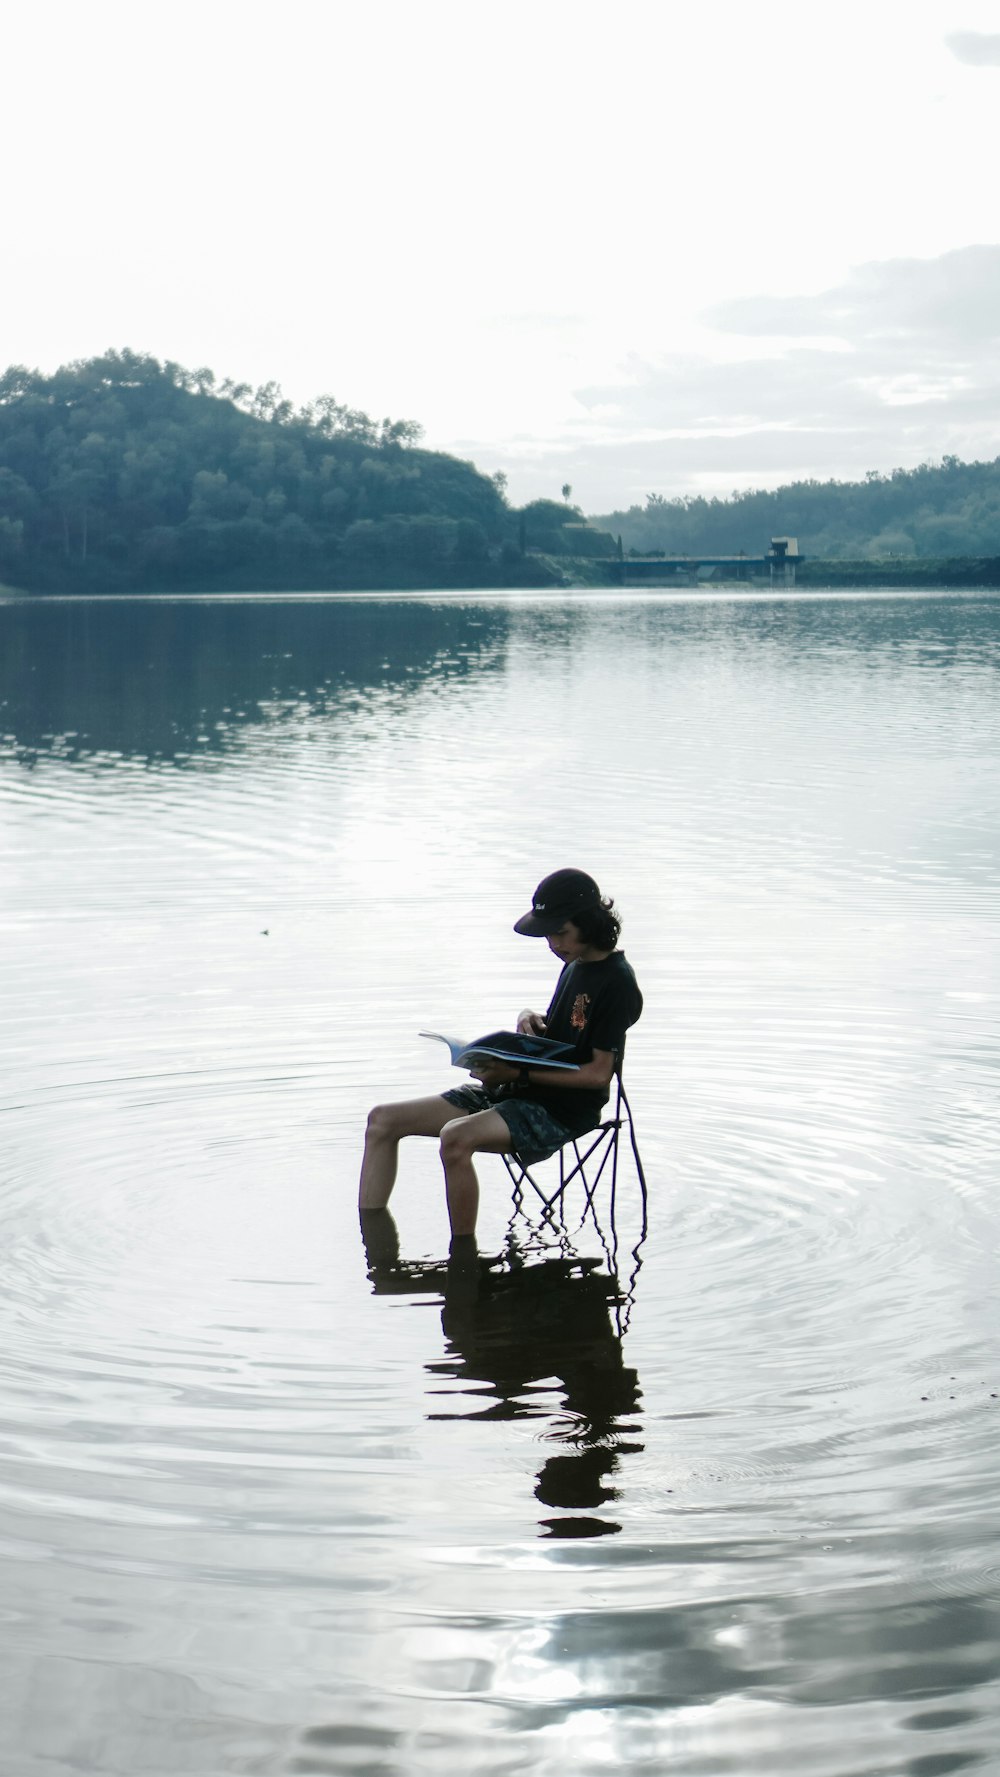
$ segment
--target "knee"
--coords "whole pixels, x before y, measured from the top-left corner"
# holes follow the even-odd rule
[[[379,1140],[392,1139],[397,1132],[394,1114],[396,1107],[391,1104],[379,1104],[372,1108],[368,1115],[366,1133],[368,1139]]]
[[[458,1118],[445,1124],[441,1131],[440,1140],[440,1150],[442,1162],[446,1167],[452,1162],[466,1158],[472,1150],[466,1126],[467,1118]]]

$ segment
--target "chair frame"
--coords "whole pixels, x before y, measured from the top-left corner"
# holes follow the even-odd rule
[[[594,1208],[596,1192],[610,1164],[611,1211],[613,1217],[618,1175],[619,1143],[622,1130],[627,1129],[640,1187],[644,1226],[646,1219],[648,1198],[645,1176],[637,1143],[632,1113],[620,1070],[615,1071],[617,1090],[612,1116],[603,1120],[596,1128],[568,1141],[558,1152],[559,1180],[555,1189],[548,1193],[529,1167],[515,1152],[502,1154],[502,1159],[514,1186],[515,1205],[520,1205],[526,1180],[543,1203],[542,1220],[554,1221],[556,1204],[561,1221],[566,1189],[578,1178],[582,1179],[586,1196],[581,1223]],[[598,1155],[591,1177],[587,1172],[588,1163]]]

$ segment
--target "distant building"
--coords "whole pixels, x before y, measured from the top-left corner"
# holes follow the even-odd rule
[[[800,559],[797,538],[789,537],[772,537],[768,554],[771,580],[781,579],[786,584],[794,585],[796,580],[796,567]]]

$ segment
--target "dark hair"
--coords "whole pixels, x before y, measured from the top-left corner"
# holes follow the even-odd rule
[[[610,897],[602,897],[599,905],[584,908],[569,916],[569,920],[578,930],[583,941],[597,949],[610,951],[616,947],[621,932],[622,920]]]

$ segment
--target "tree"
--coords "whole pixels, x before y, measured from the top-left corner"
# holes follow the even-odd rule
[[[661,550],[671,554],[734,553],[763,554],[772,535],[795,535],[804,554],[814,557],[861,557],[905,549],[901,539],[908,538],[912,549],[923,556],[959,554],[992,557],[1000,550],[1000,462],[964,463],[951,456],[939,466],[927,463],[886,473],[871,471],[857,482],[803,480],[771,490],[743,489],[724,499],[689,496],[671,499],[649,494],[645,504],[591,520],[621,533],[625,548],[641,552]]]
[[[11,365],[0,377],[0,403],[16,402],[35,389],[41,380],[37,372],[29,371],[24,365]]]

